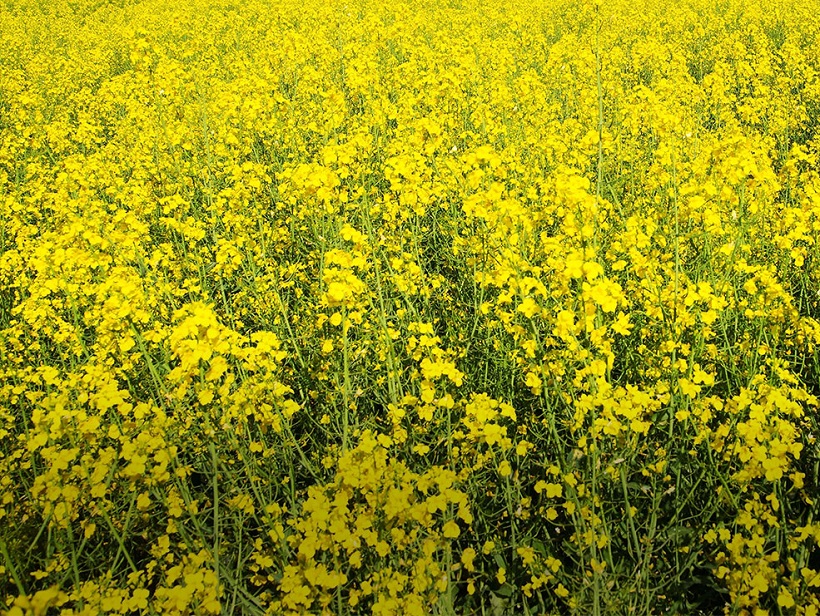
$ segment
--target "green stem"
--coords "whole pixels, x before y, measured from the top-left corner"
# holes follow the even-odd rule
[[[20,596],[26,596],[27,594],[26,590],[18,574],[14,563],[8,550],[5,540],[0,539],[0,554],[2,554],[6,567],[9,571],[17,587]]]

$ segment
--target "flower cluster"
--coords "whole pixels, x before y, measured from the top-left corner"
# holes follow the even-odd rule
[[[0,611],[16,616],[102,614],[697,614],[817,616],[820,612],[820,163],[820,5],[816,0],[548,1],[172,0],[4,0],[0,19]]]

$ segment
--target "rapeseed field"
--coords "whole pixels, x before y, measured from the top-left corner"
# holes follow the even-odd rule
[[[820,2],[790,0],[482,0],[4,0],[0,5],[0,612],[14,616],[125,614],[627,615],[696,614],[817,616],[820,611],[820,132]]]

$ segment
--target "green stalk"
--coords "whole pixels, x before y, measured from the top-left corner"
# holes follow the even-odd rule
[[[27,594],[25,587],[23,584],[21,579],[18,574],[14,562],[9,553],[6,543],[4,539],[0,539],[0,553],[3,557],[6,568],[8,569],[17,587],[20,596],[26,596]]]

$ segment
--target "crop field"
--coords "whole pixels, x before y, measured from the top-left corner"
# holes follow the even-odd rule
[[[0,5],[0,612],[11,616],[148,615],[644,615],[819,616],[820,606],[820,6],[817,0],[521,0],[1,0]]]

